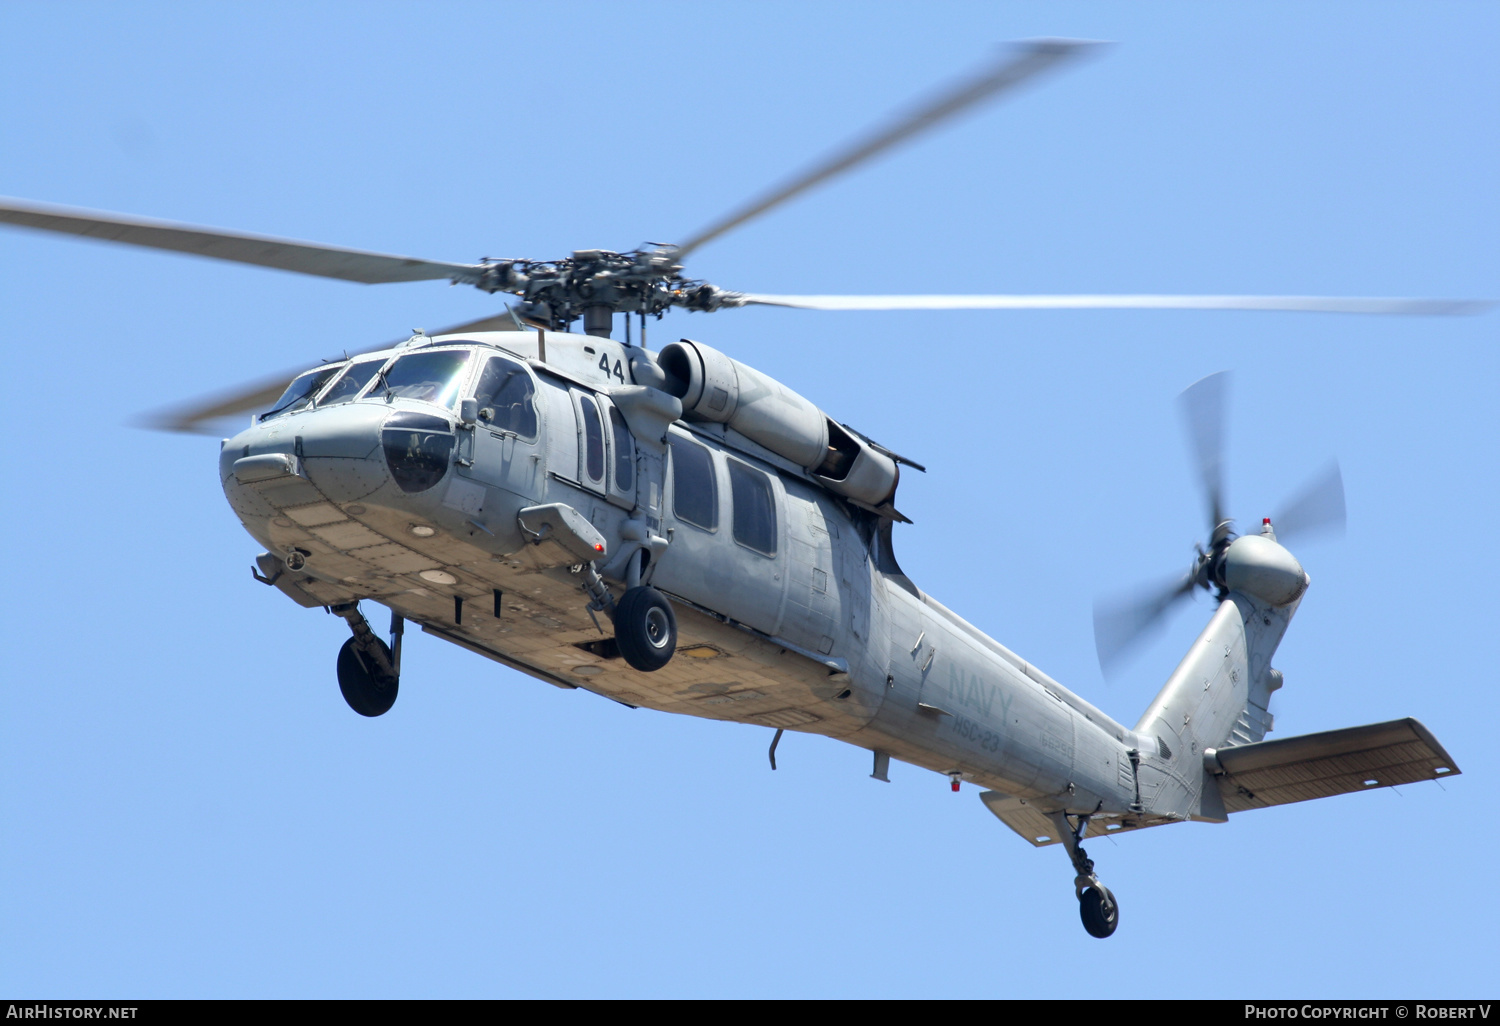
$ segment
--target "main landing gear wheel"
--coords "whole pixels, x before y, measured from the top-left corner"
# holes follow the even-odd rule
[[[1119,906],[1111,891],[1102,884],[1095,873],[1094,863],[1080,844],[1086,834],[1092,814],[1079,814],[1071,816],[1063,810],[1049,815],[1058,831],[1057,835],[1064,845],[1076,874],[1074,881],[1075,892],[1080,904],[1080,916],[1085,929],[1091,936],[1101,939],[1110,937],[1117,929],[1119,918]]]
[[[1119,907],[1111,892],[1102,885],[1086,887],[1079,897],[1081,918],[1085,929],[1093,937],[1102,939],[1111,936],[1117,928],[1119,916]]]
[[[675,651],[677,632],[675,617],[669,601],[656,589],[645,586],[637,586],[626,591],[616,605],[614,613],[615,639],[622,656],[632,668],[645,672],[656,671],[667,665]]]
[[[337,673],[340,689],[346,702],[355,712],[367,717],[381,716],[391,708],[397,698],[399,679],[381,673],[360,651],[355,638],[349,638],[342,647],[337,658]],[[373,643],[379,646],[390,665],[391,655],[389,647],[378,638],[372,638]]]

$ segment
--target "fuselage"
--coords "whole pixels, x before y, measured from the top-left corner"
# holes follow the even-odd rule
[[[413,341],[303,375],[276,409],[222,445],[220,474],[228,499],[249,532],[268,550],[259,567],[282,592],[309,608],[370,599],[445,639],[559,687],[585,689],[628,705],[821,734],[1020,798],[1045,798],[1079,812],[1124,814],[1138,804],[1137,763],[1157,757],[1155,745],[1100,712],[917,589],[896,565],[890,542],[893,508],[837,493],[820,475],[725,424],[687,416],[658,388],[664,379],[652,355],[605,338],[519,331]],[[615,590],[645,581],[672,599],[679,626],[677,653],[667,666],[649,674],[632,669],[612,650],[607,625],[589,612],[576,567],[543,558],[517,520],[521,510],[558,502],[579,511],[608,542],[595,565]]]

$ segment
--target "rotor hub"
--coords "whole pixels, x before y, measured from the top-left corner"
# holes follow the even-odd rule
[[[668,246],[619,253],[603,249],[579,250],[565,258],[549,261],[514,259],[483,261],[478,286],[489,293],[506,292],[522,298],[517,313],[524,318],[555,328],[565,328],[581,316],[598,328],[605,313],[638,313],[659,318],[673,306],[703,313],[738,304],[739,296],[704,281],[684,277],[674,250]]]

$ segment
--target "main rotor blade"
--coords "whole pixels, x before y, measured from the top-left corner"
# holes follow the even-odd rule
[[[532,330],[524,326],[513,313],[510,307],[503,313],[443,329],[437,332],[425,333],[432,337],[447,335],[468,333],[506,331],[515,332]]]
[[[1222,472],[1224,427],[1226,408],[1226,390],[1230,377],[1229,372],[1224,371],[1206,376],[1188,387],[1178,398],[1191,449],[1196,458],[1199,477],[1208,506],[1210,534],[1214,536],[1226,519]]]
[[[1019,53],[1008,50],[1000,61],[990,66],[976,78],[962,82],[913,111],[847,146],[778,188],[744,206],[674,248],[673,255],[678,261],[694,249],[834,176],[864,162],[980,102],[1030,78],[1060,62],[1098,44],[1083,40],[1043,39],[1019,43]]]
[[[1300,490],[1299,494],[1285,504],[1280,513],[1271,520],[1278,539],[1284,542],[1290,536],[1304,537],[1322,532],[1341,536],[1345,533],[1347,516],[1344,490],[1340,468],[1336,460]]]
[[[478,281],[483,265],[445,263],[149,219],[111,213],[51,206],[0,197],[0,222],[22,227],[183,253],[306,274],[369,284],[448,279],[472,284]]]
[[[309,368],[301,368],[241,385],[231,390],[202,397],[189,403],[143,415],[136,420],[137,426],[165,432],[213,435],[212,425],[216,422],[232,417],[270,408],[296,376]]]
[[[864,311],[991,309],[1172,309],[1277,311],[1397,315],[1457,315],[1481,313],[1497,305],[1490,301],[1408,298],[1222,295],[779,295],[739,293],[727,305],[764,305],[821,310]]]
[[[215,393],[184,404],[142,416],[138,421],[139,426],[167,432],[199,434],[214,434],[215,422],[231,417],[268,409],[296,376],[309,368],[303,367],[244,384],[226,392]],[[508,308],[505,313],[426,333],[431,337],[487,331],[524,331]],[[393,340],[363,351],[374,352],[394,346],[399,340]]]
[[[1161,625],[1171,608],[1191,593],[1195,585],[1193,574],[1187,574],[1111,600],[1096,600],[1094,607],[1094,629],[1097,653],[1102,672],[1108,677],[1118,667],[1120,659],[1139,642]]]

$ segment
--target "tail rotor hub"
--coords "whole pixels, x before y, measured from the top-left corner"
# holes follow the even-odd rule
[[[1215,593],[1221,598],[1228,593],[1224,575],[1224,561],[1226,553],[1238,536],[1234,531],[1232,519],[1225,519],[1216,525],[1211,535],[1209,548],[1205,551],[1201,546],[1197,546],[1199,557],[1191,572],[1194,585]]]

